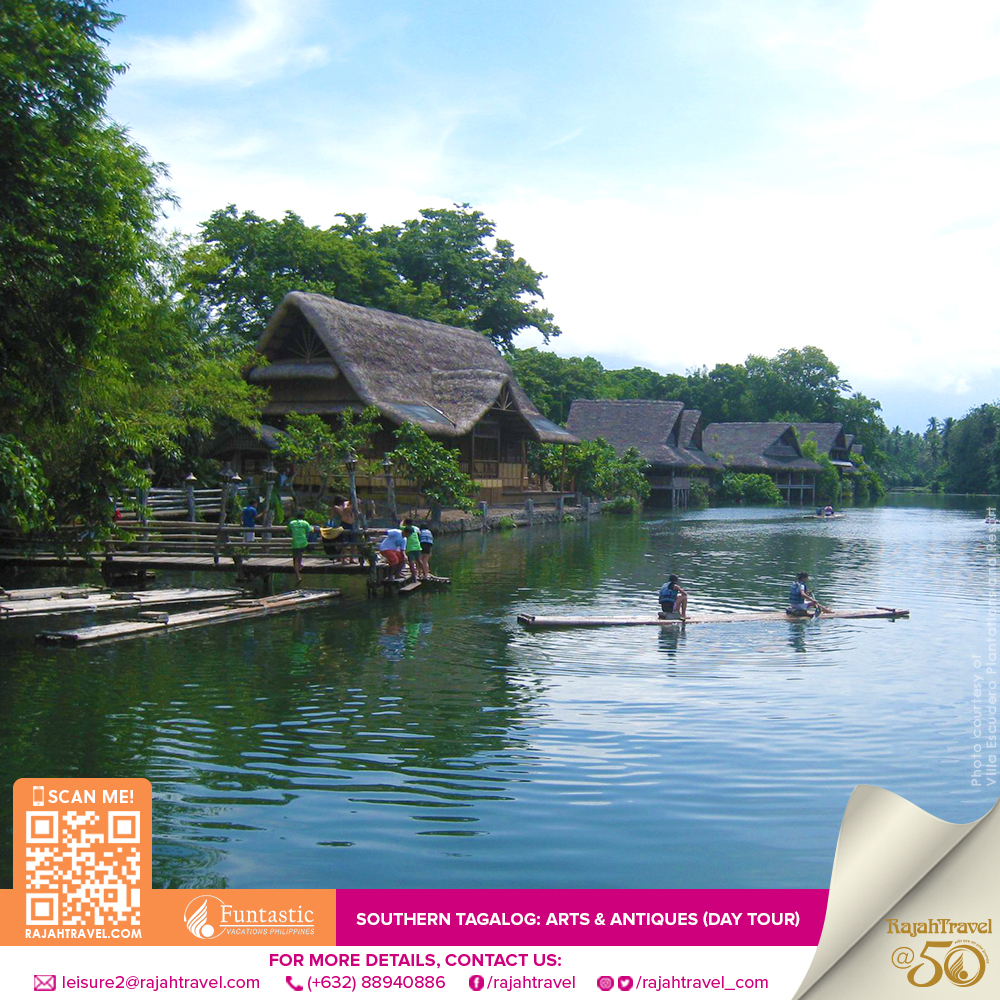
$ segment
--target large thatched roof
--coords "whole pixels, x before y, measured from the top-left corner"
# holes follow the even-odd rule
[[[630,447],[635,447],[650,465],[677,468],[720,468],[719,464],[700,448],[700,411],[685,411],[682,402],[655,400],[577,400],[572,403],[567,426],[572,433],[585,440],[605,439],[621,455]]]
[[[820,468],[819,464],[802,456],[792,424],[780,422],[733,422],[711,424],[703,430],[703,446],[707,453],[721,456],[721,461],[727,466],[738,469],[769,471],[792,470],[814,471]]]
[[[486,337],[477,332],[349,304],[316,293],[292,292],[285,296],[256,346],[269,359],[281,358],[281,370],[293,362],[295,370],[280,374],[281,380],[303,378],[317,385],[310,372],[315,365],[316,378],[330,385],[328,411],[344,409],[347,387],[362,403],[374,405],[394,423],[413,422],[435,437],[463,437],[503,397],[526,424],[526,432],[541,442],[579,443],[576,437],[543,416],[520,387],[507,363]],[[254,369],[247,375],[252,381],[275,382],[279,364]],[[320,395],[302,406],[312,412],[320,412],[328,395],[320,389]]]

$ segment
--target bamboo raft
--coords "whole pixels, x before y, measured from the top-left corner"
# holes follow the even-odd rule
[[[244,596],[243,590],[180,588],[137,592],[103,591],[98,588],[73,588],[61,591],[38,588],[36,592],[25,591],[21,594],[33,593],[38,595],[4,599],[0,606],[0,615],[11,618],[32,617],[74,613],[100,612],[168,606],[174,604],[190,604],[232,600]]]
[[[805,519],[828,520],[840,519],[846,516],[842,513],[835,513],[830,515],[820,514],[815,514],[801,515]]]
[[[196,627],[230,621],[261,617],[311,606],[338,597],[341,593],[336,590],[310,591],[297,590],[270,597],[238,600],[230,604],[171,614],[164,612],[150,611],[141,613],[142,620],[105,624],[70,630],[38,633],[36,641],[71,646],[77,646],[129,638],[147,634]]]
[[[779,621],[796,622],[806,622],[825,619],[893,619],[910,616],[908,609],[884,608],[879,607],[871,609],[858,609],[824,612],[817,616],[802,617],[790,615],[782,611],[770,612],[751,612],[704,614],[690,615],[683,623],[678,619],[663,619],[655,617],[574,617],[540,616],[524,613],[517,616],[517,622],[526,628],[562,628],[624,626],[645,626],[676,627],[688,625]]]

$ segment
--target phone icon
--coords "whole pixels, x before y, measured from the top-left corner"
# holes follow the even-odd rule
[[[303,991],[304,987],[295,984],[292,980],[291,976],[287,974],[286,979],[287,985],[293,990],[299,992]]]
[[[33,807],[39,807],[44,806],[45,802],[44,793],[44,786],[33,786],[32,791],[32,803]]]

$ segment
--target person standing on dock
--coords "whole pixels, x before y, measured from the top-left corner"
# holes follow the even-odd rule
[[[429,579],[430,575],[429,570],[429,560],[432,554],[434,538],[428,524],[422,523],[419,528],[419,539],[421,547],[421,554],[419,562],[423,579]]]
[[[659,598],[661,606],[661,617],[677,618],[684,620],[686,616],[688,593],[679,585],[679,578],[676,574],[672,574],[667,582],[660,587]]]
[[[405,553],[411,575],[411,579],[415,581],[419,578],[421,568],[420,561],[422,554],[422,549],[417,529],[410,520],[402,530],[405,541]]]
[[[789,605],[786,611],[787,614],[796,617],[807,617],[818,614],[822,611],[827,613],[831,610],[820,604],[808,591],[809,576],[808,572],[799,572],[795,582],[791,585],[789,595]]]
[[[252,543],[255,538],[255,523],[261,518],[262,514],[258,513],[257,504],[259,500],[255,502],[248,497],[247,504],[242,510],[241,515],[241,521],[244,531],[244,543]]]
[[[385,536],[378,549],[389,567],[391,576],[395,578],[399,575],[405,559],[405,542],[402,531],[398,528],[391,528],[386,531]]]
[[[329,527],[343,526],[344,530],[341,540],[345,548],[353,548],[358,561],[362,562],[359,545],[364,541],[364,536],[356,527],[357,513],[352,504],[350,499],[337,495],[331,508],[331,517]],[[345,561],[349,564],[355,560],[348,556]]]
[[[298,516],[288,524],[291,537],[291,545],[293,568],[298,586],[302,584],[302,561],[309,544],[309,536],[314,529],[312,524]]]

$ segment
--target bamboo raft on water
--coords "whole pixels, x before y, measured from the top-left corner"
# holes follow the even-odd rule
[[[822,514],[813,514],[801,515],[805,519],[828,520],[840,519],[846,516],[842,513],[835,513],[830,515]]]
[[[238,600],[231,604],[171,614],[155,611],[141,612],[141,620],[92,626],[79,629],[39,633],[36,637],[37,641],[73,646],[130,638],[135,636],[172,630],[196,627],[228,621],[255,618],[297,609],[330,600],[340,596],[339,590],[306,591],[298,590],[269,597]]]
[[[685,620],[644,616],[626,617],[544,616],[522,613],[517,616],[518,623],[527,628],[562,628],[624,626],[646,626],[675,627],[689,625],[780,621],[795,622],[807,622],[819,619],[894,619],[909,616],[909,610],[903,609],[877,607],[869,609],[855,609],[824,612],[816,616],[794,616],[783,611],[763,612],[711,613],[689,615]]]
[[[226,601],[244,596],[244,591],[232,589],[217,589],[176,588],[137,592],[103,591],[99,588],[72,588],[64,590],[39,588],[35,591],[22,591],[20,599],[13,594],[0,602],[0,616],[13,618],[45,616],[72,613],[101,612],[182,604],[205,603],[212,601]]]

